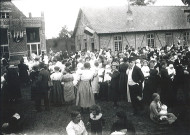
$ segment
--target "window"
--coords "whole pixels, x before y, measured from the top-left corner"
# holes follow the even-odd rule
[[[189,22],[190,24],[190,13],[187,17],[187,22]]]
[[[78,42],[79,50],[81,50],[81,42],[80,38],[78,38]]]
[[[0,50],[0,52],[1,56],[6,56],[4,57],[9,58],[9,49],[8,45],[1,45]]]
[[[9,18],[9,13],[5,12],[0,12],[0,18]]]
[[[40,41],[39,28],[28,28],[26,29],[27,37],[27,43],[37,42],[41,42]]]
[[[150,33],[152,34],[147,34],[147,43],[149,44],[146,44],[150,47],[154,47],[155,45],[154,38],[154,34]]]
[[[91,38],[91,50],[93,53],[95,48],[94,45],[94,38]]]
[[[114,36],[114,43],[115,51],[122,51],[122,37],[120,36]]]
[[[190,32],[184,32],[183,36],[184,38],[184,45],[187,45],[190,41]]]
[[[27,44],[28,57],[29,55],[30,57],[32,53],[37,54],[35,55],[40,55],[41,53],[41,48],[39,43],[34,43],[30,44]]]
[[[166,40],[165,38],[166,42],[166,45],[171,46],[173,43],[173,38],[172,33],[166,33],[165,36]]]
[[[91,43],[94,43],[94,38],[91,38]]]
[[[87,41],[88,40],[84,39],[85,51],[87,51]]]
[[[0,45],[8,45],[8,33],[6,28],[0,28]]]

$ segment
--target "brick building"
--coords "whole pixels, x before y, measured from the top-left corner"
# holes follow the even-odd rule
[[[127,46],[125,45],[132,46],[135,48],[148,46],[157,47],[161,47],[167,45],[177,44],[179,41],[181,45],[190,45],[190,20],[189,7],[185,6],[124,6],[119,7],[89,8],[83,8],[79,11],[77,20],[75,25],[74,32],[76,50],[89,50],[93,51],[95,49],[105,48],[110,49],[114,52],[121,51]]]
[[[12,60],[17,60],[21,58],[23,56],[29,56],[33,53],[40,55],[42,51],[46,51],[45,30],[44,14],[42,13],[41,12],[41,17],[32,17],[31,13],[29,13],[29,17],[27,17],[10,1],[12,0],[1,0],[0,5],[0,23],[1,21],[0,28],[0,33],[1,39],[0,37],[1,52],[1,56],[4,55]]]

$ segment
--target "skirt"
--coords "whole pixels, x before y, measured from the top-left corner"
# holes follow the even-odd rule
[[[67,102],[71,101],[75,99],[74,86],[72,81],[70,82],[65,82],[64,85],[64,98],[66,102]]]
[[[79,82],[78,90],[77,92],[76,105],[81,107],[86,108],[90,107],[95,104],[94,95],[92,91],[91,85],[89,80],[85,81],[83,80]]]
[[[50,102],[54,104],[55,105],[60,105],[64,103],[64,100],[63,89],[60,81],[53,81],[53,87],[51,91],[50,92]]]

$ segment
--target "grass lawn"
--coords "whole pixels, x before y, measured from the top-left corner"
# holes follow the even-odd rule
[[[22,115],[23,121],[23,130],[18,134],[22,135],[26,134],[27,135],[66,135],[66,133],[65,128],[70,121],[69,111],[73,110],[80,109],[74,105],[64,105],[60,107],[51,107],[49,112],[45,111],[40,112],[36,112],[34,106],[34,102],[30,100],[30,88],[26,88],[22,89],[22,98],[16,106],[15,106]],[[148,112],[142,116],[133,116],[132,113],[132,108],[130,103],[124,102],[124,101],[119,103],[119,107],[117,109],[113,109],[112,103],[110,102],[102,101],[96,102],[101,106],[103,115],[106,121],[105,123],[105,127],[103,129],[103,135],[109,135],[111,126],[113,122],[113,118],[115,113],[119,110],[123,110],[127,113],[128,119],[132,121],[135,127],[137,135],[190,135],[190,127],[189,122],[184,122],[186,123],[181,122],[176,126],[169,126],[157,125],[151,122],[148,115]],[[89,114],[82,114],[82,119],[86,125],[88,120]],[[88,132],[90,128],[91,127],[87,127]]]

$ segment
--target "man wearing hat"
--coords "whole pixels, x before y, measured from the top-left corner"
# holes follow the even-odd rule
[[[37,111],[41,111],[42,110],[41,107],[41,99],[43,99],[44,100],[45,110],[47,110],[48,112],[49,108],[49,101],[48,92],[49,90],[48,81],[50,81],[50,74],[48,70],[47,71],[46,66],[45,64],[41,62],[39,65],[40,70],[39,75],[39,84],[40,84],[39,86],[40,90],[37,97],[36,103],[36,107]]]
[[[140,68],[135,65],[135,62],[136,58],[134,57],[130,57],[129,60],[129,67],[127,71],[126,72],[127,76],[128,74],[128,81],[127,81],[128,83],[130,95],[132,104],[134,111],[134,115],[138,114],[142,108],[141,102],[142,98],[142,83],[144,80],[144,76]]]

